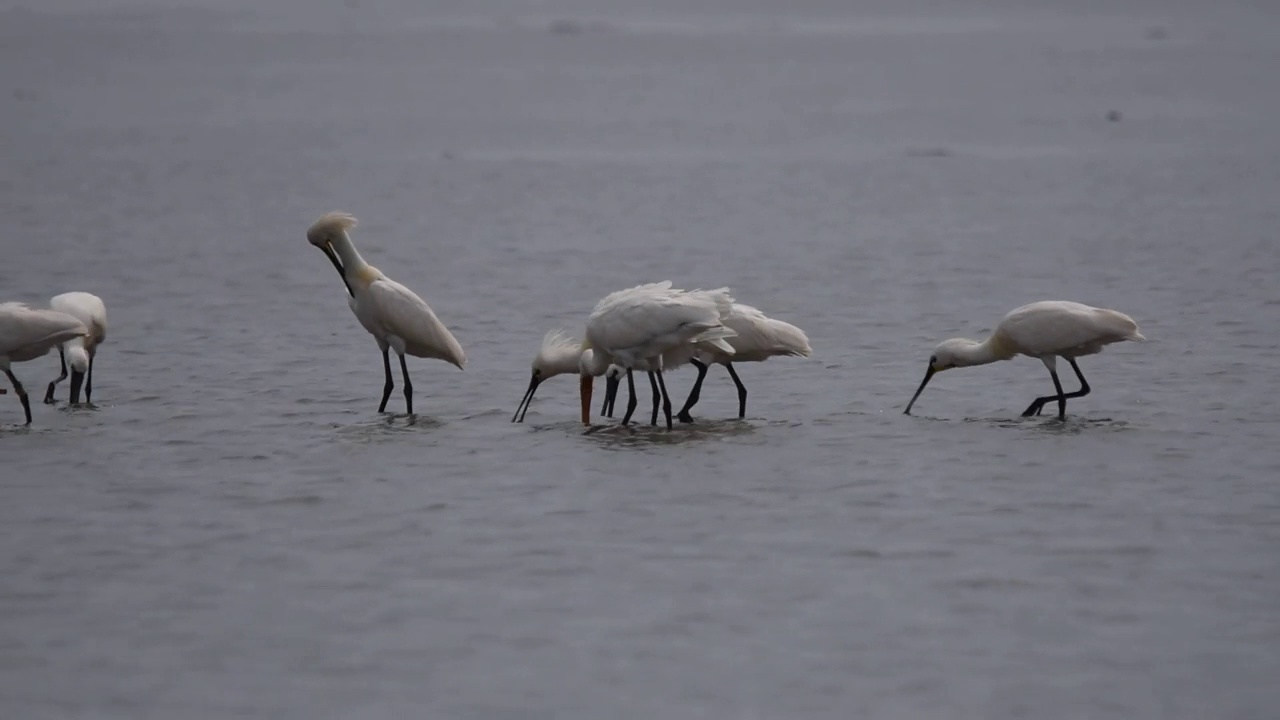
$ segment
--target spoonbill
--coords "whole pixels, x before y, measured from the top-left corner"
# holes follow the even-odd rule
[[[72,316],[84,324],[89,331],[87,336],[72,338],[58,346],[61,371],[59,377],[49,383],[44,401],[47,405],[53,403],[56,385],[68,377],[68,355],[71,367],[70,403],[78,405],[81,386],[83,382],[86,402],[91,402],[93,366],[97,348],[105,339],[107,326],[105,305],[98,296],[85,292],[68,292],[53,297],[50,304],[52,309]]]
[[[319,219],[307,230],[307,238],[310,243],[323,251],[338,272],[349,292],[349,306],[362,326],[373,335],[382,354],[385,379],[382,398],[378,408],[379,413],[384,411],[394,386],[388,351],[393,348],[398,356],[404,383],[403,389],[407,413],[413,414],[412,387],[404,355],[444,360],[462,369],[467,361],[461,346],[428,305],[417,295],[406,287],[390,279],[365,261],[356,249],[347,232],[356,225],[356,218],[347,213],[329,212]]]
[[[626,369],[630,397],[622,425],[629,422],[637,403],[632,372],[638,369],[649,373],[651,386],[655,386],[655,396],[660,396],[668,428],[672,427],[671,405],[662,374],[664,353],[683,346],[709,342],[722,351],[732,355],[733,349],[724,341],[736,333],[722,322],[731,309],[733,301],[728,288],[688,291],[672,289],[670,281],[639,286],[610,294],[599,302],[588,319],[580,364],[580,393],[582,420],[585,425],[590,423],[590,401],[594,376],[604,375],[611,363]]]
[[[904,412],[908,415],[912,406],[934,374],[951,368],[981,365],[1008,359],[1020,354],[1040,359],[1050,372],[1057,394],[1036,398],[1023,413],[1023,417],[1039,414],[1046,403],[1057,400],[1059,420],[1065,420],[1066,399],[1087,396],[1091,389],[1078,366],[1075,358],[1098,353],[1108,344],[1124,341],[1144,341],[1144,337],[1131,317],[1120,312],[1067,301],[1040,301],[1014,309],[1001,320],[991,335],[983,342],[957,338],[946,340],[939,344],[929,360],[925,376]],[[1057,356],[1066,359],[1079,379],[1082,388],[1075,392],[1065,394],[1055,368]]]
[[[88,334],[88,329],[79,319],[55,310],[33,309],[22,303],[0,303],[0,368],[8,378],[23,407],[26,424],[30,424],[32,420],[28,396],[23,386],[10,369],[11,363],[28,361],[43,356],[59,344]]]
[[[686,403],[676,416],[682,423],[694,422],[689,410],[700,400],[700,390],[710,364],[720,364],[726,367],[737,388],[739,401],[739,418],[745,417],[747,391],[734,368],[734,362],[762,362],[774,356],[790,356],[809,357],[812,352],[807,336],[801,329],[791,324],[768,317],[755,307],[735,302],[723,323],[738,334],[725,340],[736,352],[727,355],[713,347],[699,347],[689,360],[698,370],[698,375]],[[601,412],[609,416],[612,412],[617,383],[611,368],[607,374],[606,409]],[[664,355],[664,364],[668,356]]]
[[[544,337],[540,348],[532,363],[531,380],[511,422],[522,422],[536,390],[541,383],[554,376],[579,372],[582,351],[580,343],[559,330],[550,330]]]

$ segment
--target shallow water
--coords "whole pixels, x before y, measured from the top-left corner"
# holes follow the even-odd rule
[[[12,394],[0,398],[0,707],[6,717],[852,718],[1268,718],[1280,700],[1279,411],[1273,401],[1277,321],[1280,11],[1235,5],[1168,3],[877,3],[584,3],[288,3],[62,0],[0,9],[3,299],[38,303],[73,288],[102,295],[112,324],[95,368],[95,409],[37,406],[29,429]],[[558,325],[578,334],[589,307],[610,290],[662,278],[686,287],[730,285],[739,299],[807,329],[816,355],[740,367],[750,393],[744,421],[726,372],[711,370],[693,427],[582,430],[572,378],[546,382],[522,426],[509,423],[542,332]],[[1080,363],[1095,392],[1069,404],[1067,422],[1016,415],[1052,386],[1040,362],[1026,359],[937,376],[909,418],[901,413],[938,339],[985,334],[1008,308],[1046,297],[1080,300],[1133,314],[1150,343],[1117,345]],[[413,360],[417,418],[374,413],[382,382],[378,350],[348,311],[341,282],[302,235],[312,219],[334,208],[362,218],[354,237],[370,261],[425,296],[468,351],[468,369]],[[53,357],[14,367],[31,390],[57,374]],[[693,375],[669,375],[678,404]]]

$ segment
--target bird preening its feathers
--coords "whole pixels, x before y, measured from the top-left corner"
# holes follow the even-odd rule
[[[342,279],[349,295],[349,306],[359,322],[374,338],[383,356],[384,388],[378,412],[384,412],[394,385],[388,352],[393,349],[399,358],[407,413],[413,414],[412,387],[404,355],[443,360],[461,369],[467,362],[462,347],[426,302],[411,290],[387,277],[379,270],[366,262],[356,249],[347,231],[356,225],[356,218],[348,213],[330,211],[313,223],[306,233],[308,242],[324,252]]]

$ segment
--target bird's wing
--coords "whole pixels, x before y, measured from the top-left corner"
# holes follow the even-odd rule
[[[462,368],[466,362],[465,355],[459,343],[424,301],[405,286],[384,277],[371,283],[360,302],[368,301],[372,304],[378,321],[389,335],[394,335],[405,341],[407,353],[413,356],[440,359]]]
[[[1042,301],[1012,310],[1000,323],[998,330],[1015,343],[1020,350],[1027,354],[1046,353],[1081,348],[1093,347],[1095,352],[1101,345],[1131,338],[1137,331],[1136,324],[1128,316],[1118,312],[1067,301]]]
[[[754,307],[735,303],[732,311],[725,321],[726,325],[737,332],[737,336],[727,340],[737,353],[735,358],[747,361],[758,361],[777,355],[809,356],[811,352],[807,336],[800,328],[785,322],[768,317]]]
[[[61,343],[87,334],[88,330],[83,323],[74,317],[58,311],[42,309],[31,309],[20,303],[4,303],[0,308],[5,321],[0,322],[0,346],[16,349],[36,345]]]
[[[601,347],[622,350],[639,347],[666,339],[674,343],[676,338],[689,339],[721,325],[718,308],[711,298],[675,291],[661,293],[636,293],[616,300],[608,306],[593,313],[588,322],[589,332],[593,342]]]
[[[593,311],[593,315],[627,299],[641,296],[669,294],[676,291],[671,290],[672,281],[661,281],[663,282],[645,284],[617,291],[606,296],[598,302]]]

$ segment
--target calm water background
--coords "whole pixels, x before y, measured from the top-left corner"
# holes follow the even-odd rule
[[[1280,201],[1280,6],[1189,2],[659,2],[331,2],[21,0],[0,9],[0,299],[42,303],[63,290],[91,290],[106,299],[112,327],[96,364],[95,411],[38,406],[28,431],[12,393],[0,402],[0,714],[10,718],[1273,718],[1280,699],[1280,414],[1276,402]],[[728,376],[712,370],[696,427],[582,434],[571,377],[544,385],[524,426],[509,423],[542,332],[558,325],[577,333],[596,299],[618,288],[661,278],[688,287],[730,285],[738,298],[808,329],[816,355],[741,367],[752,396],[742,423]],[[1069,422],[1015,417],[1051,384],[1041,364],[1027,359],[937,377],[912,418],[900,414],[938,339],[985,334],[1008,308],[1047,297],[1079,300],[1132,313],[1152,342],[1117,346],[1081,364],[1096,392],[1071,406]],[[414,360],[418,422],[377,416],[381,361],[326,260],[303,240],[307,224],[331,208],[362,218],[354,238],[371,261],[427,298],[469,352],[467,371]],[[53,357],[15,367],[36,395],[57,369]],[[687,370],[669,380],[679,400],[691,384]]]

